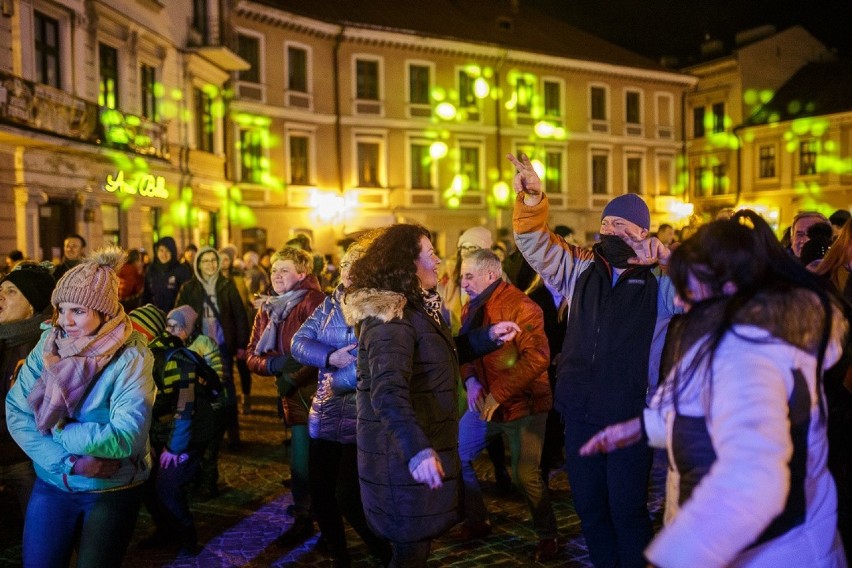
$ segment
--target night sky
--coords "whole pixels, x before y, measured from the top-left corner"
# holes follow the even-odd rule
[[[663,56],[676,56],[680,66],[698,62],[698,47],[708,34],[714,39],[722,39],[728,49],[733,45],[734,33],[765,24],[774,24],[779,31],[799,23],[829,47],[835,48],[838,54],[852,57],[852,0],[802,0],[794,2],[786,0],[520,0],[520,6],[532,5],[544,12],[621,46],[656,60]]]

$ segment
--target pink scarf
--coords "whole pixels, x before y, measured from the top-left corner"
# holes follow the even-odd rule
[[[128,339],[133,329],[129,318],[121,308],[116,316],[103,324],[96,335],[76,338],[64,337],[61,328],[57,326],[49,334],[44,344],[43,353],[43,370],[41,378],[36,383],[27,400],[33,409],[38,429],[45,434],[62,421],[71,417],[88,390],[91,382],[108,363]]]

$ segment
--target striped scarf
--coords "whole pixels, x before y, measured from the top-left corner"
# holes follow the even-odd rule
[[[131,321],[120,306],[118,315],[103,324],[95,335],[76,338],[65,337],[61,328],[57,326],[51,330],[43,346],[43,373],[28,397],[28,401],[34,412],[37,428],[46,435],[53,427],[71,417],[88,391],[91,383],[112,359],[115,354],[126,342],[133,330]]]

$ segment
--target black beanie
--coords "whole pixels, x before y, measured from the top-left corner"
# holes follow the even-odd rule
[[[55,282],[47,268],[37,264],[19,264],[2,279],[0,283],[8,281],[15,285],[28,301],[36,314],[40,313],[51,303],[51,295],[55,286]]]

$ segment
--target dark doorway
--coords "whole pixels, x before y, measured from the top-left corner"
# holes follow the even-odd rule
[[[50,199],[48,203],[39,207],[39,238],[41,249],[42,260],[48,260],[61,259],[64,239],[67,235],[75,232],[75,203],[70,200],[60,200]]]

